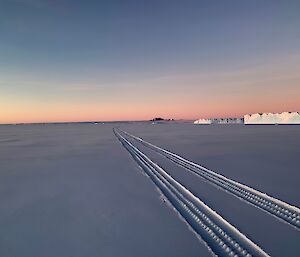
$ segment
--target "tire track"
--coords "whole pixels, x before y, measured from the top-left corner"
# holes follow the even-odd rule
[[[152,144],[140,138],[130,134],[122,130],[119,130],[127,136],[141,143],[145,146],[153,150],[177,164],[190,171],[198,175],[202,178],[208,181],[215,186],[222,189],[243,200],[287,223],[297,229],[300,229],[300,209],[287,203],[277,199],[259,191],[235,181],[227,178],[226,177],[208,169],[190,161],[178,155]]]
[[[165,171],[151,160],[142,152],[132,144],[128,140],[115,130],[113,131],[122,144],[130,153],[137,162],[156,185],[185,220],[193,229],[206,243],[213,253],[219,256],[241,256],[252,257],[250,256],[264,257],[269,256],[260,248],[214,211],[211,209],[179,183],[175,180]]]

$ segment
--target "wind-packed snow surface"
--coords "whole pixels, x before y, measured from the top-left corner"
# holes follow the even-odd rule
[[[300,114],[297,112],[285,112],[281,113],[268,113],[258,114],[258,113],[250,115],[245,115],[244,118],[244,123],[247,124],[300,124]]]
[[[55,125],[44,125],[0,126],[0,257],[121,257],[188,256],[212,256],[205,245],[191,232],[174,211],[163,202],[160,194],[123,147],[115,136],[112,129],[116,124],[95,125],[91,124]]]
[[[121,129],[190,160],[229,178],[295,206],[300,207],[299,190],[298,185],[299,177],[297,156],[299,155],[300,139],[300,126],[250,126],[236,125],[194,126],[190,124],[167,124],[151,127],[141,124],[121,126]],[[276,216],[249,202],[251,198],[244,200],[237,197],[231,193],[227,193],[209,182],[168,160],[142,144],[138,144],[142,150],[154,161],[165,170],[169,172],[171,176],[187,188],[196,196],[200,198],[209,206],[257,244],[271,256],[290,256],[295,257],[299,255],[299,249],[300,235],[299,230],[280,219]]]
[[[300,126],[195,126],[191,124],[169,123],[153,125],[144,121],[142,123],[87,124],[0,126],[0,256],[28,257],[37,256],[107,257],[114,256],[165,256],[213,256],[203,239],[197,237],[188,225],[164,199],[162,195],[115,136],[112,129],[118,127],[150,142],[234,180],[298,207],[300,206],[299,191],[299,171],[298,160],[300,145]],[[272,256],[299,257],[299,231],[275,216],[226,192],[168,160],[164,157],[140,144],[138,147],[150,158],[194,195],[214,210],[251,240]]]

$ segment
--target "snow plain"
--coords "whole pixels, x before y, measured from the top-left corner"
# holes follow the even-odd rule
[[[212,256],[202,239],[197,238],[187,225],[170,206],[163,201],[161,195],[151,181],[123,147],[113,133],[113,127],[119,127],[150,142],[169,150],[235,180],[299,207],[299,180],[300,126],[257,126],[227,125],[195,126],[191,124],[178,124],[172,123],[152,125],[146,123],[77,124],[0,126],[0,256],[28,257],[37,256],[159,256]],[[272,256],[299,256],[300,232],[278,219],[247,203],[217,188],[141,145],[137,145],[150,157],[197,196]]]

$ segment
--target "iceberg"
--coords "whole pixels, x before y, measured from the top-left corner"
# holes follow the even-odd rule
[[[199,119],[195,121],[194,120],[194,124],[243,124],[243,118],[214,118],[212,119]]]
[[[243,118],[214,118],[213,120],[212,118],[212,123],[217,124],[243,124]]]
[[[195,121],[194,120],[194,124],[210,124],[213,122],[211,120],[207,119],[199,119]]]
[[[299,112],[284,112],[280,113],[265,113],[259,114],[259,113],[248,115],[244,115],[244,124],[300,124],[300,116]]]

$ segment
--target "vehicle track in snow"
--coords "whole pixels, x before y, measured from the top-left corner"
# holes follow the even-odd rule
[[[258,246],[250,240],[233,226],[198,198],[195,196],[182,185],[174,179],[164,170],[151,160],[142,152],[117,131],[113,130],[116,136],[122,144],[165,196],[168,200],[197,234],[204,240],[213,253],[219,256],[232,256],[236,257],[241,256],[252,257],[250,256],[262,257],[270,256]]]
[[[216,186],[249,203],[257,207],[287,223],[295,228],[299,230],[300,228],[300,209],[287,203],[254,189],[248,186],[235,181],[228,178],[213,171],[201,166],[182,157],[178,155],[148,142],[127,132],[120,130],[123,133],[130,138],[135,140],[165,157],[172,161],[178,165],[196,174],[207,181]]]

